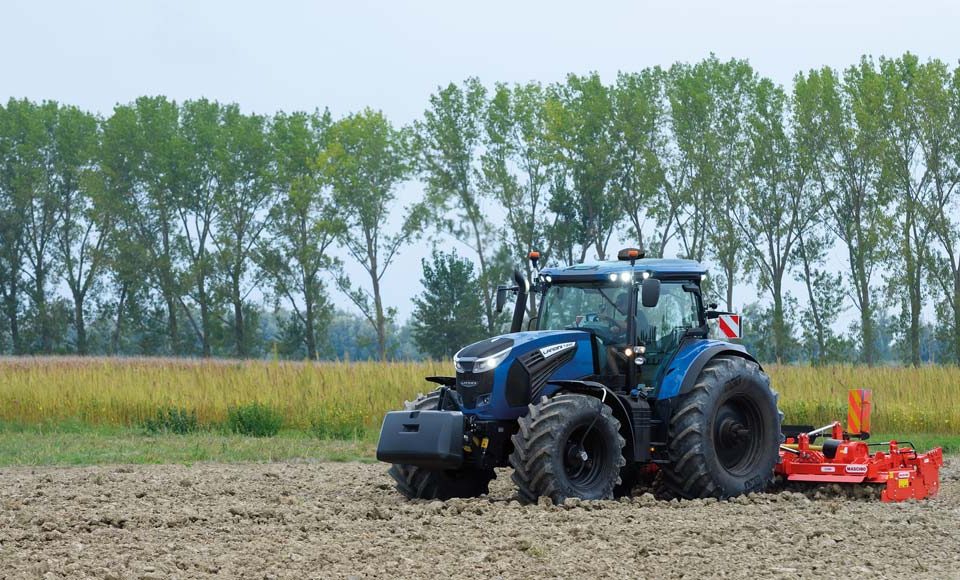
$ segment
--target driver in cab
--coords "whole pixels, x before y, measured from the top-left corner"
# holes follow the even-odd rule
[[[613,339],[613,344],[607,345],[607,355],[608,365],[612,372],[619,375],[623,370],[623,366],[630,361],[623,351],[628,346],[634,346],[627,335],[627,322],[629,310],[629,291],[622,291],[617,296],[613,304],[614,310],[611,316],[602,316],[603,321],[609,324],[608,328]],[[639,336],[645,336],[648,325],[645,314],[638,307],[636,317],[636,328]]]

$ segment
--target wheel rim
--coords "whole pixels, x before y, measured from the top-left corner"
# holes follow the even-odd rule
[[[718,459],[722,467],[734,475],[744,475],[749,473],[762,454],[762,437],[763,429],[761,413],[755,402],[745,396],[735,396],[726,400],[718,409],[714,423],[714,442]]]
[[[603,437],[595,424],[592,429],[587,425],[582,425],[572,431],[566,442],[564,452],[564,468],[566,476],[573,487],[579,489],[588,489],[601,477],[608,453],[603,441]]]

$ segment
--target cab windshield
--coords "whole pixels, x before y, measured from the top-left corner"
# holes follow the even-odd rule
[[[607,320],[626,320],[629,289],[622,285],[611,286],[587,285],[565,285],[550,286],[543,298],[543,305],[538,326],[541,330],[557,330],[573,328],[599,328]],[[622,313],[617,307],[618,299],[624,307]]]
[[[594,332],[605,344],[630,344],[626,333],[626,324],[630,299],[638,300],[638,293],[631,293],[631,287],[620,284],[601,285],[595,284],[563,284],[549,287],[543,297],[543,303],[538,327],[542,330],[581,329]],[[661,285],[660,299],[655,307],[645,308],[637,304],[636,328],[637,332],[636,342],[645,344],[649,352],[665,353],[673,350],[687,330],[700,326],[698,302],[695,293],[685,291],[682,282],[663,281]]]

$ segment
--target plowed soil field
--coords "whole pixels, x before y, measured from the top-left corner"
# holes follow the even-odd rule
[[[0,470],[0,577],[9,578],[407,578],[716,578],[960,578],[960,470],[945,466],[941,495],[932,501],[885,504],[866,498],[854,499],[828,492],[806,494],[784,491],[722,501],[660,502],[647,495],[617,501],[521,506],[516,501],[507,470],[500,472],[489,497],[441,502],[409,502],[398,497],[382,465],[354,463],[277,463],[53,468],[13,468]]]

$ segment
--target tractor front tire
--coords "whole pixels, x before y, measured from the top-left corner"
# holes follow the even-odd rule
[[[387,472],[396,482],[396,490],[409,499],[444,500],[455,498],[466,498],[480,496],[489,493],[489,482],[496,477],[494,469],[463,468],[455,470],[430,470],[411,465],[393,464]],[[405,402],[405,409],[410,410],[438,410],[439,393],[435,391],[427,395],[422,395],[412,402]]]
[[[514,469],[512,478],[518,487],[519,500],[524,503],[534,503],[544,496],[559,504],[569,497],[591,500],[613,499],[615,487],[620,483],[620,471],[625,462],[622,451],[626,442],[619,432],[621,424],[613,417],[611,408],[595,397],[578,394],[560,394],[552,398],[543,397],[540,402],[530,405],[528,415],[519,419],[519,431],[511,437],[514,447],[509,459]]]
[[[772,483],[779,452],[781,417],[777,404],[778,394],[771,388],[769,378],[755,362],[737,356],[718,356],[707,363],[690,391],[680,398],[668,426],[668,464],[662,465],[658,479],[658,490],[661,497],[699,498],[712,497],[721,499],[764,490]]]

